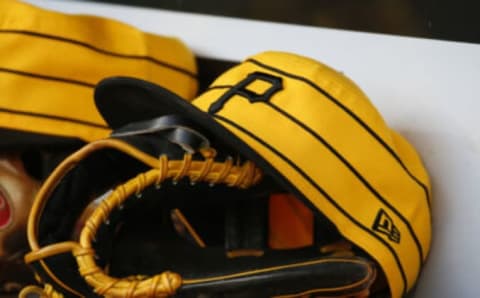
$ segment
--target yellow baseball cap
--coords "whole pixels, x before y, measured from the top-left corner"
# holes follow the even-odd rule
[[[187,115],[216,138],[233,147],[254,162],[281,185],[331,221],[343,236],[370,255],[379,265],[386,277],[392,297],[402,297],[413,287],[429,251],[431,239],[431,217],[430,210],[431,190],[428,175],[417,153],[407,141],[389,127],[364,93],[347,77],[331,68],[314,60],[293,54],[278,52],[266,52],[251,57],[218,77],[206,91],[189,104],[169,92],[148,82],[126,78],[114,78],[103,81],[96,89],[96,102],[106,121],[117,127],[139,119],[145,111],[130,103],[141,102],[150,107],[149,116],[176,113]],[[111,109],[105,104],[113,100],[119,102],[120,111]]]
[[[196,63],[192,52],[178,39],[146,33],[128,25],[109,19],[91,16],[71,15],[50,11],[17,1],[0,1],[0,148],[15,148],[34,144],[38,145],[62,142],[67,142],[72,139],[90,141],[108,136],[110,129],[96,110],[93,99],[93,91],[95,86],[101,79],[112,76],[124,75],[151,81],[164,87],[181,97],[187,99],[193,98],[197,91]]]

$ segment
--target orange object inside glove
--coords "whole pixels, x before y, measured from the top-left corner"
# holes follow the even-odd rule
[[[294,196],[290,194],[274,194],[270,196],[269,211],[269,246],[274,249],[290,249],[303,247],[313,245],[314,219],[313,212]]]

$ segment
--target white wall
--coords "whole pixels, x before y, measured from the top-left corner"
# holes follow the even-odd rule
[[[335,30],[179,13],[157,10],[95,4],[79,1],[29,0],[33,3],[67,12],[96,14],[118,19],[136,26],[144,30],[166,35],[174,35],[184,40],[197,55],[232,60],[241,60],[252,54],[269,49],[290,51],[313,57],[342,71],[359,84],[371,98],[391,126],[406,136],[420,152],[429,170],[433,183],[433,205],[434,235],[431,254],[419,282],[415,297],[478,297],[477,280],[480,275],[480,258],[476,256],[480,249],[480,243],[477,237],[480,220],[480,99],[475,90],[480,84],[480,45]]]

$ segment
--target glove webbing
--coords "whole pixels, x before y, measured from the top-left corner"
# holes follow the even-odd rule
[[[116,188],[98,207],[92,214],[85,224],[80,236],[80,246],[72,251],[78,262],[80,273],[95,290],[96,294],[114,297],[153,297],[173,295],[183,282],[187,283],[177,273],[167,271],[146,279],[135,280],[117,279],[106,275],[102,269],[98,267],[95,261],[95,252],[92,246],[96,232],[100,226],[108,221],[108,217],[114,208],[120,208],[124,201],[132,195],[141,196],[141,192],[147,187],[153,185],[160,187],[162,182],[169,178],[174,182],[189,176],[191,183],[204,182],[212,184],[225,184],[231,187],[247,188],[259,181],[261,177],[260,171],[249,160],[242,165],[234,165],[231,159],[221,163],[214,161],[215,153],[211,148],[200,151],[206,160],[202,161],[191,160],[193,155],[186,153],[181,161],[168,159],[164,154],[159,160],[160,164],[158,169],[153,169],[141,174]]]

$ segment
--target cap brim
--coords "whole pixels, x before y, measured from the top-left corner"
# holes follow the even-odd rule
[[[260,168],[267,169],[271,173],[275,173],[276,179],[280,184],[289,188],[295,193],[298,193],[276,170],[263,158],[249,146],[239,138],[220,124],[215,121],[210,115],[205,112],[200,110],[190,103],[179,96],[164,88],[146,81],[140,79],[125,77],[113,77],[101,81],[97,86],[95,92],[95,102],[100,113],[108,124],[114,130],[133,122],[148,120],[170,114],[176,114],[185,116],[195,124],[198,125],[197,129],[208,137],[212,143],[230,148],[257,164]]]
[[[219,124],[208,114],[200,110],[184,99],[172,92],[162,87],[140,79],[125,77],[113,77],[101,81],[97,86],[95,90],[95,102],[98,110],[108,125],[114,130],[122,127],[130,123],[152,119],[166,115],[175,114],[184,116],[197,125],[196,129],[206,134],[207,137],[218,144],[225,145],[236,149],[241,148],[242,153],[248,152],[247,155],[254,154],[249,147],[225,128]]]
[[[143,80],[126,77],[113,77],[102,80],[96,87],[94,96],[96,105],[98,110],[106,122],[112,129],[116,129],[133,122],[151,119],[164,115],[170,114],[183,113],[187,105],[186,101],[174,93],[157,85]]]

